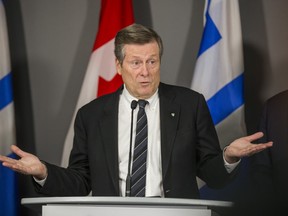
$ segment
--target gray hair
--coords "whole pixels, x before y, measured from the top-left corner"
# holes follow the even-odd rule
[[[127,44],[144,44],[156,41],[158,45],[159,49],[160,61],[163,53],[163,45],[161,37],[152,29],[139,24],[133,24],[126,27],[119,31],[116,35],[114,44],[115,46],[114,53],[117,59],[120,63],[122,65],[125,55],[124,46]]]

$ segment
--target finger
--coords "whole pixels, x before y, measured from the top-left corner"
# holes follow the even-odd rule
[[[273,146],[273,142],[271,141],[269,142],[261,144],[264,145],[266,148],[271,147]]]
[[[2,164],[4,165],[6,163],[12,163],[10,164],[15,163],[16,160],[12,158],[5,156],[0,156],[0,161],[4,162]]]
[[[273,146],[273,142],[271,141],[266,143],[253,144],[255,149],[264,149],[269,148]]]
[[[0,155],[0,161],[4,162],[8,159],[5,159],[8,157]]]
[[[14,168],[18,162],[17,160],[7,157],[3,158],[0,160],[3,161],[2,165],[6,167],[10,168],[14,170]]]
[[[254,143],[252,148],[247,149],[246,154],[247,156],[251,156],[252,155],[260,152],[264,150],[273,146],[273,142],[266,142],[268,143],[255,144]]]
[[[263,137],[264,133],[263,135],[263,132],[257,132],[253,134],[245,137],[249,142],[251,142],[260,138]]]
[[[6,156],[0,156],[0,161],[5,162],[9,162],[10,160],[14,160],[13,159]]]
[[[264,143],[262,144],[265,145],[267,147],[272,147],[273,146],[273,142],[271,140],[270,142]]]
[[[28,171],[26,171],[30,168],[27,169],[27,167],[23,166],[22,162],[19,160],[14,159],[9,157],[2,157],[3,161],[2,165],[15,171],[23,174],[28,174]]]
[[[3,166],[4,166],[13,170],[20,173],[28,175],[26,174],[28,174],[27,169],[27,168],[23,166],[17,161],[13,160],[15,161],[9,162],[3,162]]]

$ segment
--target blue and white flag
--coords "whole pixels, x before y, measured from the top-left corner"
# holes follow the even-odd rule
[[[199,51],[193,78],[191,88],[201,93],[203,93],[206,99],[215,125],[217,130],[221,145],[223,147],[228,144],[236,138],[246,135],[246,130],[244,118],[244,92],[243,88],[244,74],[243,53],[242,36],[239,9],[238,0],[207,0],[205,8],[205,24],[201,43]]]
[[[15,157],[10,150],[10,146],[16,143],[14,113],[13,97],[12,86],[12,78],[10,62],[10,55],[8,45],[8,38],[5,12],[2,0],[0,0],[0,67],[0,154],[5,155],[11,157]],[[17,177],[15,172],[5,167],[4,168],[0,162],[0,215],[7,216],[14,216],[18,215],[18,206],[19,204],[17,186]]]
[[[241,137],[246,135],[246,129],[244,115],[244,91],[243,87],[244,75],[243,50],[240,16],[238,0],[206,0],[204,15],[204,29],[193,78],[191,88],[203,94],[207,101],[209,109],[219,137],[220,143],[222,148],[237,138]]]

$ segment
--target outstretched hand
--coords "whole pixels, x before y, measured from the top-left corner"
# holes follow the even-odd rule
[[[264,133],[260,132],[258,132],[248,136],[239,138],[234,141],[228,146],[224,152],[224,155],[225,159],[228,163],[232,163],[237,162],[240,158],[245,157],[247,157],[257,153],[267,148],[268,148],[272,147],[273,143],[273,142],[254,144],[252,142],[262,137]]]
[[[7,167],[17,172],[27,175],[31,175],[40,180],[45,179],[47,176],[47,169],[45,165],[39,160],[39,158],[34,155],[21,150],[21,149],[14,145],[12,145],[11,148],[12,152],[19,156],[20,158],[19,160],[4,156],[0,155],[0,161],[2,162],[3,166]]]

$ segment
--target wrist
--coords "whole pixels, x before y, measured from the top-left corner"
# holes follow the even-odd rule
[[[232,156],[229,156],[232,154],[229,154],[230,146],[226,146],[223,151],[224,157],[227,162],[231,164],[234,163],[238,162],[240,159],[240,158]]]
[[[48,171],[46,166],[44,162],[41,161],[42,166],[40,168],[41,171],[39,175],[34,175],[34,178],[40,181],[46,179],[48,175]]]

